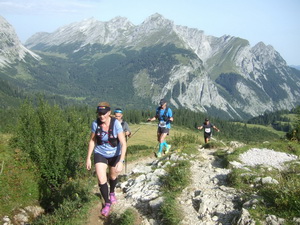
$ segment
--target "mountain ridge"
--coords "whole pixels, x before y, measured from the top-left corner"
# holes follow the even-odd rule
[[[77,83],[87,78],[93,89],[97,88],[90,82],[98,82],[100,78],[110,77],[112,83],[117,85],[117,80],[123,80],[128,92],[120,91],[125,99],[135,99],[140,102],[155,104],[162,98],[166,98],[176,108],[184,107],[192,110],[221,115],[233,119],[241,119],[247,117],[256,116],[265,112],[283,109],[290,109],[299,104],[300,74],[297,70],[287,66],[286,62],[274,48],[261,42],[251,47],[248,40],[227,35],[217,37],[206,35],[200,30],[177,25],[157,13],[152,15],[139,25],[133,25],[127,18],[117,17],[105,23],[92,18],[64,26],[51,33],[38,33],[29,38],[24,44],[27,48],[46,57],[50,54],[59,54],[64,57],[67,64],[74,66],[72,62],[76,64],[77,70],[87,70],[91,72],[75,75],[72,69],[67,70],[70,84],[68,88],[79,88],[83,94],[89,86]],[[102,63],[109,59],[111,65]],[[78,81],[70,79],[74,76],[78,77]],[[86,69],[78,65],[91,67]],[[233,81],[233,87],[228,81]]]

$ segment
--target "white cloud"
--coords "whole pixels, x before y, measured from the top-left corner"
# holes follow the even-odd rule
[[[0,1],[0,5],[1,11],[7,13],[22,14],[26,14],[30,13],[32,15],[36,14],[40,14],[67,13],[77,13],[89,10],[93,8],[96,3],[95,1],[91,1],[69,0],[51,0],[53,1],[45,0],[14,0],[10,1]]]

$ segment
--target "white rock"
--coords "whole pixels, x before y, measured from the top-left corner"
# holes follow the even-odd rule
[[[279,184],[279,182],[275,179],[274,179],[271,177],[265,177],[261,179],[262,183],[265,184]]]

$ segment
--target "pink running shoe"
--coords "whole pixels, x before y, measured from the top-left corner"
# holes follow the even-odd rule
[[[117,203],[117,199],[116,198],[115,193],[110,193],[110,200],[111,204],[116,204]]]
[[[109,203],[105,203],[105,207],[101,210],[101,214],[106,217],[109,215],[110,209],[111,204]]]

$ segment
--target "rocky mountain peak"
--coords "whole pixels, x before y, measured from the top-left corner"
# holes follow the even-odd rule
[[[155,13],[147,18],[141,25],[141,29],[148,27],[147,31],[148,30],[158,29],[159,30],[167,27],[168,28],[172,28],[174,25],[173,21],[169,20],[165,18],[160,14],[159,13]]]
[[[80,31],[83,32],[87,32],[92,29],[96,26],[98,25],[98,21],[94,18],[93,17],[82,21],[78,23],[73,23],[72,26],[73,24],[72,28],[76,28]],[[68,27],[68,25],[64,26],[67,27]]]
[[[165,17],[158,13],[156,13],[152,15],[147,18],[144,22],[145,23],[149,23],[164,24],[169,24],[169,23],[173,24],[173,22],[172,21],[165,18]]]
[[[259,58],[259,60],[262,64],[266,66],[269,64],[279,63],[280,65],[278,66],[287,66],[286,62],[274,48],[270,45],[266,45],[262,42],[260,42],[256,44],[251,50],[255,56]]]
[[[128,18],[117,16],[119,17],[116,17],[107,22],[108,25],[123,28],[127,27],[127,28],[135,26],[127,19]]]
[[[38,56],[23,46],[18,37],[13,27],[1,16],[0,17],[0,31],[1,29],[0,38],[0,67],[9,66],[9,64],[14,62],[16,60],[20,61],[24,59],[27,54],[29,54],[35,58],[39,60],[39,56]]]
[[[88,44],[92,44],[96,43],[103,44],[108,44],[113,45],[118,43],[120,37],[124,36],[124,32],[128,32],[134,26],[127,18],[121,17],[116,17],[107,22],[99,21],[94,18],[90,18],[82,21],[73,23],[66,25],[47,35],[46,33],[39,33],[31,37],[27,40],[25,44],[30,48],[34,47],[38,43],[42,43],[46,46],[55,46],[63,44],[74,43],[81,43],[81,46],[84,46]]]

